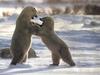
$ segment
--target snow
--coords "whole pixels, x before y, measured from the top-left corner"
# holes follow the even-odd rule
[[[56,15],[51,17],[55,18],[54,19],[55,23],[55,30],[58,36],[65,41],[65,43],[69,46],[71,54],[72,54],[73,58],[74,62],[75,60],[76,66],[74,67],[69,67],[68,64],[64,63],[61,59],[61,62],[59,66],[57,67],[50,66],[48,65],[52,63],[50,51],[48,49],[43,43],[40,39],[40,38],[34,35],[33,34],[32,41],[32,48],[34,48],[36,52],[39,57],[37,58],[29,58],[27,62],[23,64],[19,64],[15,66],[9,66],[11,59],[4,59],[0,58],[0,75],[40,75],[38,74],[45,75],[43,74],[48,75],[84,75],[99,75],[100,73],[100,40],[100,26],[93,26],[91,27],[90,23],[91,17],[88,17],[76,15]],[[10,46],[11,40],[12,35],[15,28],[15,22],[18,15],[16,14],[15,14],[8,17],[0,17],[0,49]],[[84,20],[84,19],[86,20],[87,17],[88,21],[85,21]],[[87,25],[89,25],[90,26],[88,28]],[[86,24],[84,23],[85,22],[86,22]]]

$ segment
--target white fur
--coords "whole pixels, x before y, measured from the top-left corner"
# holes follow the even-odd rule
[[[42,25],[43,22],[38,18],[33,18],[35,19],[31,19],[30,21],[36,23],[40,25]]]

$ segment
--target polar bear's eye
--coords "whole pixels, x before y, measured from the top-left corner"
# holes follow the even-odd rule
[[[34,16],[32,16],[32,19],[34,19]]]
[[[37,18],[38,16],[37,15],[33,16]]]
[[[32,19],[39,17],[36,15],[31,17],[33,18]]]
[[[30,20],[30,21],[36,23],[40,25],[42,25],[43,22],[38,18],[33,17],[35,18]]]

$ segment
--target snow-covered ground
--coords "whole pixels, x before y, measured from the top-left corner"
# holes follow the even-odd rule
[[[13,67],[9,67],[9,65],[11,61],[11,59],[4,59],[0,58],[0,75],[40,75],[38,74],[45,75],[82,75],[99,75],[100,73],[100,26],[98,25],[94,26],[88,23],[90,23],[92,19],[91,17],[82,16],[66,15],[56,15],[51,17],[55,18],[54,19],[55,23],[55,30],[58,36],[63,39],[70,48],[70,51],[76,64],[76,66],[74,67],[70,67],[65,63],[62,60],[58,67],[52,67],[48,65],[52,63],[51,58],[50,52],[47,48],[42,42],[39,37],[37,37],[33,35],[32,46],[32,48],[34,48],[36,52],[39,57],[40,58],[30,58],[26,63],[22,65],[18,64],[17,66]],[[0,20],[0,49],[7,47],[9,47],[11,42],[11,38],[15,27],[15,23],[17,15],[15,14],[9,17],[1,17]]]

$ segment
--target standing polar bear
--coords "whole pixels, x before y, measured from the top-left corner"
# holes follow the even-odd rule
[[[54,22],[52,18],[50,17],[43,17],[45,18],[40,18],[41,21],[43,21],[42,25],[40,25],[41,29],[41,31],[37,32],[36,36],[37,35],[40,36],[42,40],[45,44],[51,51],[52,55],[52,58],[53,64],[50,65],[57,66],[59,65],[59,62],[61,57],[63,61],[67,63],[71,66],[75,66],[75,64],[73,60],[72,59],[68,46],[55,34],[54,29]]]
[[[31,22],[30,20],[38,15],[35,13],[37,13],[35,8],[34,8],[30,6],[29,6],[25,8],[24,8],[21,13],[17,19],[16,23],[16,27],[12,38],[11,46],[10,49],[11,47],[11,52],[13,56],[13,58],[11,64],[12,65],[16,65],[17,63],[21,63],[25,62],[28,56],[28,52],[29,52],[31,46],[31,42],[32,34],[36,34],[34,33],[40,30],[38,30],[39,28],[38,27],[40,26],[36,26],[35,23]]]

